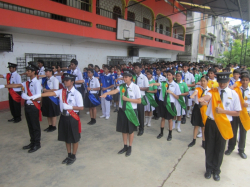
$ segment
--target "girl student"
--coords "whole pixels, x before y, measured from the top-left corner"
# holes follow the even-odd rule
[[[107,92],[99,97],[104,98],[108,95],[114,95],[120,92],[119,111],[118,110],[117,122],[116,131],[122,133],[124,145],[124,148],[119,151],[118,154],[122,154],[126,152],[127,157],[131,155],[132,150],[132,146],[134,135],[134,131],[137,131],[137,126],[140,126],[139,121],[137,115],[137,104],[141,104],[141,94],[139,86],[132,82],[133,76],[135,76],[135,74],[132,70],[128,69],[124,69],[123,78],[125,83],[120,85],[115,89],[111,91]],[[127,144],[128,139],[129,141],[129,147]]]
[[[160,117],[162,117],[161,124],[161,131],[159,135],[158,134],[157,139],[159,139],[163,137],[163,133],[165,124],[165,120],[167,119],[169,124],[169,133],[167,139],[167,141],[171,141],[172,139],[172,129],[173,121],[172,121],[177,114],[175,106],[176,101],[179,99],[179,95],[181,95],[181,93],[180,89],[178,85],[173,79],[175,75],[174,71],[172,70],[168,70],[164,72],[164,76],[166,76],[167,80],[160,83],[152,83],[148,86],[155,86],[153,85],[160,86],[161,86],[161,90],[159,98],[159,107]]]
[[[189,97],[193,99],[194,99],[195,104],[193,109],[193,113],[196,115],[192,115],[191,119],[191,123],[194,127],[193,137],[193,141],[187,146],[190,147],[191,147],[195,145],[196,141],[196,139],[199,127],[203,128],[202,129],[202,146],[205,150],[205,138],[204,134],[205,126],[204,126],[206,122],[207,118],[206,113],[207,107],[207,103],[203,103],[203,105],[200,104],[198,100],[200,98],[207,94],[207,93],[210,89],[208,86],[208,80],[209,80],[207,76],[202,76],[200,81],[201,85],[195,89],[194,93]]]
[[[182,82],[182,74],[181,72],[177,72],[176,75],[176,81],[179,86],[181,93],[179,96],[179,100],[182,100],[182,98],[184,102],[184,106],[183,103],[181,106],[180,102],[176,102],[176,103],[175,107],[176,105],[177,116],[174,117],[173,122],[173,128],[171,129],[175,129],[175,124],[177,120],[177,132],[181,132],[180,126],[181,122],[181,119],[182,115],[185,115],[185,107],[186,109],[185,100],[185,96],[189,95],[189,90],[187,84],[184,82]]]
[[[151,86],[153,87],[149,87],[149,90],[145,92],[146,96],[147,105],[144,106],[145,114],[145,121],[144,125],[151,126],[151,124],[152,114],[155,109],[158,105],[155,100],[154,94],[157,92],[157,86]],[[152,70],[146,70],[146,74],[149,82],[149,84],[154,83],[155,83],[155,81],[153,77],[153,73]]]

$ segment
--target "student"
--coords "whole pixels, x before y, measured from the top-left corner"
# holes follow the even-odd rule
[[[130,156],[132,151],[132,146],[134,135],[134,131],[136,131],[138,126],[140,125],[137,116],[137,104],[141,103],[141,95],[140,90],[138,86],[132,82],[133,76],[135,76],[134,72],[133,71],[128,69],[124,69],[123,78],[124,76],[124,81],[125,83],[120,85],[114,90],[104,93],[100,98],[104,98],[108,95],[112,95],[116,94],[120,91],[120,96],[119,109],[118,113],[116,131],[122,133],[124,145],[124,148],[118,152],[118,154],[122,154],[126,152],[126,156]],[[128,139],[129,141],[129,147],[127,144]]]
[[[8,122],[12,122],[17,123],[21,121],[21,88],[10,88],[9,91],[9,105],[12,117],[12,119],[9,119]],[[7,84],[21,84],[21,76],[17,73],[16,68],[17,68],[17,64],[8,62],[8,66],[10,73],[4,74],[5,75],[0,75],[0,78],[3,78],[7,80]]]
[[[114,80],[109,71],[110,70],[108,65],[104,65],[104,73],[102,77],[101,75],[101,87],[102,93],[100,94],[103,94],[110,91],[114,86]],[[99,117],[101,118],[106,118],[104,119],[108,120],[110,116],[110,102],[112,99],[113,98],[109,96],[105,98],[101,98],[101,103],[102,111],[103,115]]]
[[[215,79],[216,70],[214,68],[210,68],[208,71],[208,78],[209,76],[208,86],[210,89],[217,88],[218,88],[219,85],[216,78]]]
[[[219,181],[220,177],[219,175],[221,171],[220,169],[222,162],[225,148],[226,140],[233,138],[233,131],[231,126],[232,116],[239,116],[241,109],[239,97],[235,91],[228,88],[229,78],[230,73],[221,72],[223,73],[216,73],[219,85],[218,89],[212,89],[203,97],[201,97],[198,101],[204,104],[204,101],[209,102],[206,114],[208,116],[205,127],[205,140],[206,168],[205,178],[210,179],[213,172],[213,178],[215,181]]]
[[[233,131],[234,137],[229,140],[228,145],[228,149],[225,153],[226,155],[230,155],[234,149],[236,145],[237,133],[239,127],[240,132],[239,133],[239,137],[238,150],[240,157],[246,160],[247,156],[244,151],[245,147],[246,137],[247,130],[249,130],[250,128],[250,119],[249,115],[250,111],[250,87],[248,86],[250,78],[248,73],[244,71],[241,75],[241,82],[242,86],[238,86],[234,88],[240,99],[241,105],[242,107],[242,111],[240,111],[240,116],[234,117],[231,123]],[[239,69],[234,70],[235,71]]]
[[[30,78],[30,81],[27,81],[20,84],[14,84],[0,85],[0,89],[5,87],[6,88],[23,88],[22,98],[25,100],[25,105],[24,109],[25,111],[25,115],[29,131],[30,139],[30,144],[26,146],[23,147],[24,150],[29,149],[28,153],[32,153],[36,151],[41,148],[41,142],[40,144],[41,136],[41,131],[40,127],[41,115],[40,103],[40,99],[33,101],[30,100],[29,96],[35,95],[40,93],[41,95],[41,84],[39,80],[37,80],[37,73],[39,69],[37,66],[33,65],[34,63],[35,62],[31,62],[27,63],[29,64],[26,68],[26,76]]]
[[[46,117],[48,121],[49,127],[44,130],[44,131],[48,132],[52,132],[56,130],[56,123],[57,117],[60,113],[59,105],[59,101],[58,98],[54,97],[47,97],[42,99],[42,115]],[[45,73],[46,77],[42,79],[43,93],[49,92],[53,92],[58,90],[59,88],[59,82],[57,78],[53,76],[54,73],[52,67],[46,67],[45,69]]]
[[[71,72],[71,74],[76,76],[75,83],[75,87],[82,95],[82,96],[84,95],[83,92],[84,94],[83,89],[83,84],[84,82],[82,74],[78,67],[78,61],[76,59],[72,59],[70,62],[71,70],[70,74]]]
[[[124,77],[121,75],[121,69],[117,67],[116,71],[117,73],[117,79],[115,81],[115,89],[119,86],[124,83],[123,79],[120,79]],[[119,92],[113,96],[114,100],[114,101],[116,104],[116,110],[115,108],[114,112],[118,112],[119,106],[120,94]]]
[[[59,141],[63,141],[66,143],[66,147],[68,155],[66,159],[63,160],[62,164],[70,165],[74,163],[76,159],[76,155],[78,147],[78,143],[80,139],[81,128],[81,124],[79,116],[79,110],[83,110],[83,102],[82,97],[80,93],[77,89],[74,88],[74,85],[76,77],[75,75],[64,73],[63,76],[63,80],[64,84],[67,89],[63,89],[52,92],[43,93],[37,94],[32,96],[31,99],[34,99],[42,97],[52,97],[54,96],[59,97],[61,114],[59,121],[58,128],[58,139]]]
[[[190,147],[191,147],[195,145],[196,141],[196,139],[199,127],[203,128],[202,129],[202,146],[205,150],[205,137],[204,135],[205,125],[207,118],[206,113],[207,107],[206,103],[202,106],[198,101],[198,99],[208,94],[206,93],[210,90],[207,85],[208,83],[208,78],[207,76],[203,76],[201,79],[201,86],[196,88],[194,92],[190,97],[190,98],[194,99],[195,103],[193,110],[194,115],[192,115],[191,119],[191,123],[194,127],[193,137],[193,141],[187,146]]]
[[[180,99],[179,98],[179,95],[181,95],[181,92],[179,87],[178,84],[173,81],[174,76],[174,72],[172,70],[168,70],[164,72],[165,77],[166,75],[167,80],[166,82],[158,83],[153,83],[149,85],[151,86],[155,86],[153,85],[160,86],[161,86],[161,90],[159,100],[160,100],[159,105],[160,117],[162,117],[161,124],[161,131],[159,135],[158,134],[157,139],[159,139],[163,137],[163,133],[165,124],[165,120],[167,119],[169,124],[169,133],[167,139],[167,141],[171,141],[172,139],[172,127],[173,123],[172,119],[177,115],[175,106],[176,100]]]
[[[177,132],[181,133],[180,123],[181,125],[181,119],[182,115],[185,115],[185,112],[186,104],[178,101],[175,106],[176,106],[177,116],[175,116],[173,120],[173,124],[172,131],[173,129],[174,131],[176,122],[177,122]],[[185,82],[182,82],[182,74],[181,72],[177,72],[176,75],[176,81],[179,86],[181,93],[179,96],[179,100],[186,102],[185,101],[185,96],[189,95],[189,91],[187,86]]]
[[[146,105],[145,96],[145,91],[148,91],[149,89],[149,85],[147,77],[141,73],[141,64],[139,63],[135,63],[134,66],[134,72],[136,73],[135,84],[137,84],[139,87],[141,91],[141,94],[142,100],[140,104],[139,103],[137,107],[138,113],[138,117],[140,125],[139,127],[139,131],[137,135],[138,136],[142,136],[144,132],[144,106]]]
[[[40,59],[38,59],[37,61],[38,69],[39,67],[38,75],[40,83],[42,83],[42,78],[45,77],[45,74],[44,61]]]
[[[53,70],[54,74],[54,76],[58,79],[59,83],[59,89],[63,89],[64,88],[62,83],[62,79],[63,71],[61,70],[61,66],[59,65],[53,65],[55,66],[52,65]]]
[[[233,76],[234,77],[230,78],[229,86],[232,90],[234,88],[232,87],[235,83],[236,82],[240,82],[241,81],[239,77],[240,77],[240,73],[241,73],[240,69],[235,69],[233,72]]]
[[[99,80],[95,77],[94,76],[94,71],[93,69],[89,69],[87,70],[88,74],[88,78],[85,83],[86,83],[86,87],[87,93],[85,98],[84,99],[84,104],[85,108],[89,108],[89,112],[91,120],[91,121],[87,123],[90,125],[94,125],[96,122],[96,108],[100,103],[98,93],[100,89],[100,85]],[[93,94],[93,99],[92,97]]]
[[[115,81],[117,78],[117,73],[115,73],[115,69],[114,66],[111,66],[110,69],[110,75],[112,76],[114,83],[114,88],[113,86],[112,91],[115,87]],[[115,103],[114,98],[113,96],[114,106],[115,108],[116,106],[116,101]],[[112,106],[112,103],[111,104]]]
[[[157,92],[157,86],[151,86],[153,87],[149,87],[149,90],[145,92],[147,104],[148,105],[144,106],[145,114],[145,124],[143,125],[147,126],[151,126],[151,124],[152,114],[155,109],[158,105],[155,100],[154,94]],[[147,76],[149,83],[149,84],[154,83],[155,83],[155,80],[153,78],[152,72],[151,70],[147,70]]]

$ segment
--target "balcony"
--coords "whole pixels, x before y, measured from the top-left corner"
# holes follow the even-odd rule
[[[173,34],[173,38],[177,38],[176,39],[184,41],[184,37],[178,34]]]
[[[152,25],[148,24],[135,20],[134,23],[135,21],[135,26],[137,26],[145,29],[150,30],[152,31],[153,29]]]
[[[155,32],[166,35],[167,36],[171,36],[171,32],[158,28],[156,28]]]
[[[122,18],[122,15],[114,12],[109,11],[105,9],[98,7],[96,7],[96,14],[99,15],[112,19],[116,19],[115,20],[119,17],[120,18]]]

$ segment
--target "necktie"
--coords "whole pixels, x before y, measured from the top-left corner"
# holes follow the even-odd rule
[[[137,84],[138,77],[136,76],[135,84]]]
[[[30,88],[30,84],[33,82],[31,80],[28,85]]]
[[[185,76],[186,77],[184,72],[184,82],[186,82]]]
[[[11,81],[12,74],[11,72],[9,81]]]
[[[71,91],[67,91],[66,96],[66,102],[67,100],[68,96],[70,92]],[[67,114],[67,110],[63,110],[63,115],[66,115]]]
[[[123,103],[122,110],[125,111],[126,109],[126,102],[128,101],[123,101]],[[124,96],[126,96],[127,98],[128,92],[129,87],[127,87],[125,91]]]
[[[220,99],[221,97],[221,102],[223,102],[223,94],[225,91],[226,90],[221,90]]]
[[[245,95],[245,91],[249,89],[243,90],[242,88],[242,95],[244,100]]]
[[[167,93],[165,92],[164,103],[165,107],[167,104]],[[168,84],[167,90],[170,88],[168,87],[172,84]]]
[[[71,73],[72,75],[74,71],[72,71]]]
[[[204,93],[206,90],[207,89],[203,89],[203,91],[201,95],[201,97],[202,97]],[[203,107],[202,106],[199,102],[199,108]]]

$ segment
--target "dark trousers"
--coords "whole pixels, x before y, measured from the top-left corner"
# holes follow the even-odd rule
[[[40,146],[41,134],[40,124],[39,119],[39,110],[33,105],[25,105],[25,115],[29,131],[30,137],[30,141],[32,145],[36,146]]]
[[[244,152],[246,137],[246,131],[243,126],[241,122],[239,117],[233,117],[233,121],[231,123],[233,131],[234,136],[233,138],[229,140],[228,145],[228,149],[233,150],[234,150],[234,149],[236,145],[236,142],[238,129],[239,126],[240,132],[240,138],[238,146],[238,151],[240,152]]]
[[[11,96],[9,92],[9,102],[10,110],[12,115],[15,120],[21,120],[21,102],[19,103],[13,100],[12,96]],[[20,95],[21,95],[21,92],[15,92]]]
[[[215,122],[215,121],[212,120],[208,118],[206,122],[205,129],[205,135],[206,139],[205,144],[206,166],[206,171],[210,171],[215,173],[216,174],[220,174],[221,170],[220,169],[223,159],[225,148],[226,141],[221,135]]]
[[[143,132],[144,128],[144,105],[142,104],[137,104],[138,118],[140,124],[139,128],[139,132],[141,129]]]
[[[159,118],[159,106],[154,108],[156,109],[153,111],[154,118],[155,117]],[[155,100],[158,105],[159,105],[159,100],[156,95],[157,94],[153,94],[155,95]],[[159,90],[158,89],[158,91],[159,91]]]

